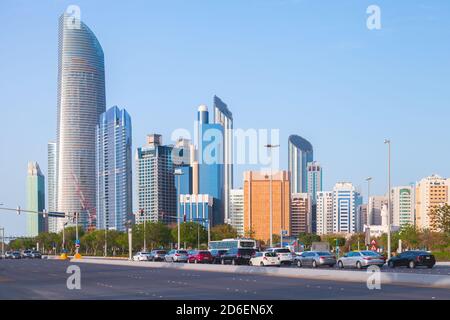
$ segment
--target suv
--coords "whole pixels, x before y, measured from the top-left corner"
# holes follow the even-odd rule
[[[228,250],[216,249],[212,249],[214,250],[210,250],[211,254],[213,258],[213,264],[217,264],[221,263],[221,257],[228,252]]]
[[[392,258],[388,262],[388,267],[393,268],[404,266],[413,269],[419,266],[425,266],[431,269],[435,266],[436,262],[435,257],[431,254],[427,252],[423,251],[407,251],[397,256]]]
[[[210,252],[208,251],[194,251],[190,253],[188,259],[188,263],[192,263],[199,264],[201,263],[210,264],[212,263],[214,259]]]
[[[283,248],[271,248],[266,251],[268,252],[272,252],[277,254],[280,261],[281,265],[290,265],[293,263],[294,259],[294,258],[291,251],[289,249]]]
[[[185,250],[171,250],[166,256],[165,254],[165,258],[164,258],[166,262],[170,262],[175,263],[175,262],[179,263],[180,262],[184,262],[184,263],[188,261],[188,252]]]
[[[22,253],[22,258],[32,258],[32,251],[30,250],[24,250]]]
[[[42,255],[41,252],[37,251],[32,251],[31,254],[31,258],[36,259],[42,259]]]
[[[165,259],[166,254],[167,256],[167,251],[163,250],[154,250],[150,253],[149,258],[149,260],[155,262],[160,261],[164,261]]]
[[[241,249],[233,248],[235,249],[231,249],[221,257],[221,264],[224,265],[228,263],[230,263],[233,265],[249,265],[249,263],[252,257],[256,254],[256,250],[252,249]]]

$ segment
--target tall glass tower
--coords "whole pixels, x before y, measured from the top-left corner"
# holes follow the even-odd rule
[[[97,129],[97,151],[96,155],[97,173],[97,229],[103,229],[125,231],[127,221],[132,219],[132,131],[131,118],[125,109],[121,111],[116,105],[100,116],[100,120]]]
[[[39,212],[43,212],[45,208],[45,179],[37,162],[28,162],[27,189],[27,210],[32,211]],[[27,235],[30,237],[35,237],[41,233],[46,231],[45,224],[45,220],[43,216],[37,213],[27,213]]]
[[[308,164],[313,161],[313,148],[310,142],[305,139],[297,135],[293,135],[289,137],[288,147],[289,151],[288,160],[289,164],[289,171],[291,175],[292,187],[292,193],[307,193],[307,188],[308,174],[307,170]]]
[[[48,162],[47,183],[48,205],[47,207],[49,212],[57,212],[57,143],[53,141],[48,143]],[[54,217],[48,217],[48,231],[51,233],[57,233],[57,224],[58,218]]]
[[[94,34],[84,23],[77,18],[65,13],[61,16],[59,24],[59,58],[58,91],[57,124],[58,178],[57,187],[58,211],[68,214],[79,213],[79,225],[86,228],[95,227],[96,211],[96,178],[95,171],[96,129],[99,117],[105,110],[105,81],[104,56],[102,48]],[[64,219],[58,219],[58,231],[63,228]]]
[[[214,95],[214,123],[222,125],[224,132],[223,144],[224,148],[223,152],[224,164],[224,193],[223,197],[224,207],[224,218],[226,223],[231,223],[230,204],[230,192],[233,187],[233,161],[234,157],[233,152],[233,116],[227,105],[218,97]]]

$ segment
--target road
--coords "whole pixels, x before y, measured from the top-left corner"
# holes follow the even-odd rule
[[[189,272],[177,270],[86,264],[79,264],[81,271],[81,290],[68,290],[66,284],[69,274],[66,274],[67,267],[72,263],[53,260],[0,260],[0,299],[18,300],[27,299],[64,300],[68,299],[79,300],[222,300],[294,300],[327,299],[339,300],[343,299],[374,300],[413,300],[417,299],[436,300],[450,300],[450,290],[388,285],[382,286],[382,290],[376,291],[368,290],[365,284],[282,278],[263,276],[202,272]]]

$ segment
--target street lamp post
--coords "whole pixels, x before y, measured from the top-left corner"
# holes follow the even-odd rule
[[[129,251],[129,260],[132,261],[133,250],[132,249],[132,224],[131,220],[128,220],[127,224],[126,222],[126,225],[128,233],[128,237]]]
[[[387,243],[388,255],[388,260],[391,259],[391,141],[387,139],[383,142],[388,145],[388,222],[387,239],[388,245]]]
[[[2,257],[4,257],[4,247],[5,237],[4,232],[5,230],[3,226],[1,229],[0,227],[0,229],[2,233],[2,238],[1,249]]]
[[[269,220],[270,228],[270,247],[273,247],[273,172],[272,153],[272,149],[280,147],[277,145],[268,144],[264,146],[270,151],[270,187],[269,191],[270,195],[269,200],[270,198],[270,216]],[[282,231],[284,230],[281,230],[281,241],[282,239]],[[281,225],[281,229],[283,229],[282,223]]]
[[[177,238],[178,236],[177,243],[177,249],[180,250],[181,244],[181,236],[180,223],[181,225],[180,216],[181,206],[180,203],[180,197],[181,193],[180,188],[180,183],[181,177],[184,173],[180,169],[176,169],[174,172],[174,175],[177,176],[177,188],[177,215]]]
[[[372,217],[372,210],[369,211],[369,210],[371,207],[370,199],[371,189],[371,181],[374,179],[371,177],[367,177],[369,178],[366,178],[368,188],[368,192],[367,209],[367,225],[370,226],[371,224],[369,219]],[[367,245],[366,247],[367,251],[369,249]]]

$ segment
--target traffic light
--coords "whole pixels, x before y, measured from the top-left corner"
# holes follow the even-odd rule
[[[17,208],[17,215],[19,215],[20,217],[21,213],[21,208],[19,205]]]

